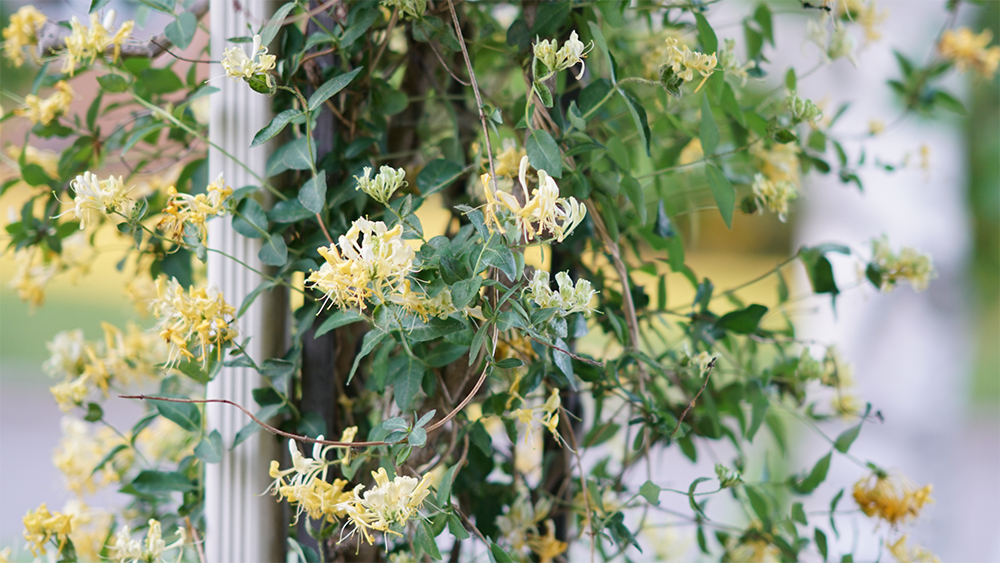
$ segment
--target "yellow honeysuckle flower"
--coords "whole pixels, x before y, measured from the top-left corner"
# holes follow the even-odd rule
[[[113,25],[116,15],[115,10],[109,10],[102,22],[97,14],[90,14],[90,29],[85,26],[74,16],[70,22],[72,31],[65,41],[66,49],[63,55],[64,59],[62,71],[73,76],[77,66],[81,64],[91,64],[109,48],[113,47],[113,62],[117,62],[122,44],[129,38],[134,26],[134,20],[128,20],[111,36],[110,29]]]
[[[61,553],[67,538],[73,529],[72,516],[57,512],[52,513],[48,510],[46,504],[42,503],[36,510],[28,512],[23,521],[25,527],[24,536],[28,541],[33,555],[47,555],[47,550],[45,544],[54,539],[59,543],[57,553]]]
[[[339,237],[337,246],[319,247],[318,251],[326,261],[318,271],[313,271],[306,280],[307,285],[318,289],[325,294],[324,299],[342,308],[363,308],[367,299],[377,297],[380,302],[386,302],[386,293],[404,291],[405,278],[412,271],[414,250],[402,240],[402,224],[390,229],[381,221],[372,222],[364,218],[359,218],[353,222],[347,233]]]
[[[789,202],[797,198],[798,193],[791,181],[774,181],[767,179],[762,173],[757,173],[752,184],[752,190],[760,211],[765,208],[778,215],[780,221],[785,222],[787,217]]]
[[[427,298],[426,294],[411,291],[411,285],[410,280],[405,280],[401,292],[393,294],[389,297],[390,301],[402,306],[418,316],[425,322],[431,317],[438,317],[444,319],[457,310],[453,305],[451,293],[448,288],[441,289],[437,295],[432,298]]]
[[[932,491],[931,484],[919,489],[905,476],[891,476],[877,472],[858,481],[853,487],[853,497],[860,508],[867,516],[880,518],[894,527],[918,516],[924,504],[934,501],[929,497]]]
[[[484,211],[485,222],[490,231],[505,233],[498,211],[506,210],[513,215],[524,242],[530,242],[547,231],[555,236],[557,242],[561,242],[582,222],[586,215],[586,207],[573,197],[560,198],[557,183],[543,170],[537,171],[538,186],[529,197],[527,175],[529,165],[529,157],[523,156],[519,168],[519,178],[525,202],[523,207],[512,194],[498,190],[493,192],[490,174],[483,174],[481,178],[484,185],[487,202]]]
[[[954,62],[959,71],[964,72],[971,69],[983,78],[988,79],[992,77],[1000,64],[1000,46],[987,47],[992,39],[992,32],[986,28],[978,35],[974,33],[967,27],[961,27],[956,30],[947,29],[943,32],[937,48],[944,59]]]
[[[506,177],[513,178],[518,171],[519,163],[526,155],[526,149],[517,150],[515,141],[506,138],[503,142],[503,151],[498,154],[494,161],[494,170],[498,177]]]
[[[686,82],[693,80],[695,70],[703,76],[702,84],[713,74],[718,62],[716,53],[708,55],[696,51],[692,51],[686,45],[681,48],[677,37],[670,37],[665,40],[667,47],[667,59],[666,66],[670,67],[674,75]]]
[[[163,210],[164,216],[156,226],[165,232],[168,238],[178,242],[183,242],[185,233],[185,225],[192,226],[198,238],[204,245],[207,241],[207,222],[209,218],[226,215],[228,198],[233,192],[232,188],[227,186],[222,173],[207,188],[206,193],[194,195],[178,193],[173,185],[167,188],[168,204]]]
[[[532,534],[528,535],[527,543],[530,548],[539,558],[539,563],[550,563],[558,556],[565,552],[568,547],[568,543],[555,539],[555,526],[553,520],[548,520],[546,524],[547,533],[543,536]]]
[[[80,496],[94,493],[101,488],[118,481],[118,472],[127,470],[134,458],[131,453],[122,450],[113,461],[96,471],[97,464],[114,448],[125,443],[124,439],[109,428],[92,428],[82,420],[67,416],[61,420],[62,438],[53,452],[53,464],[63,475],[67,489]]]
[[[74,97],[74,93],[66,81],[60,81],[55,84],[56,92],[47,98],[40,98],[33,94],[28,94],[25,98],[25,106],[14,111],[16,115],[28,117],[33,123],[45,126],[52,122],[56,117],[65,113]]]
[[[908,535],[903,534],[895,543],[889,545],[889,551],[898,563],[941,563],[941,560],[931,552],[920,546],[915,546],[911,547],[907,545]]]
[[[180,362],[182,357],[195,360],[207,365],[209,349],[212,345],[216,346],[218,357],[221,358],[223,346],[238,336],[238,330],[235,323],[235,308],[228,304],[221,293],[214,287],[196,289],[192,286],[187,293],[174,278],[165,283],[162,278],[157,281],[158,297],[153,306],[154,315],[159,319],[156,329],[169,348],[167,364],[174,365]],[[196,358],[189,348],[189,344],[192,340],[197,342],[199,354]]]
[[[354,534],[360,532],[362,538],[370,545],[374,542],[368,530],[379,531],[383,533],[397,533],[390,528],[395,525],[402,527],[411,519],[417,518],[424,501],[429,494],[430,480],[426,474],[421,480],[406,476],[397,476],[390,481],[384,467],[371,473],[376,482],[376,486],[362,494],[365,485],[359,485],[352,491],[350,499],[336,506],[348,516],[348,523],[354,527],[346,537],[350,537]]]
[[[37,29],[47,21],[47,17],[31,5],[26,5],[10,16],[9,25],[3,29],[2,34],[4,41],[4,56],[16,67],[20,67],[24,63],[23,47],[37,45]]]
[[[110,545],[109,557],[117,563],[133,563],[137,561],[148,561],[153,562],[160,561],[164,552],[176,549],[183,550],[178,555],[177,560],[180,560],[187,537],[186,531],[183,527],[179,526],[176,531],[178,538],[175,542],[169,545],[163,540],[160,522],[151,518],[148,522],[147,535],[145,541],[141,543],[131,537],[131,532],[128,526],[123,526],[116,535],[114,544]]]

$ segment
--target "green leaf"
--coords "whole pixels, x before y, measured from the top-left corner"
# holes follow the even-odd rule
[[[742,127],[746,127],[746,120],[737,100],[733,89],[728,82],[723,82],[722,96],[720,102],[722,109]]]
[[[446,342],[441,342],[434,349],[423,357],[425,363],[432,368],[445,366],[453,362],[469,351],[469,345],[457,344]]]
[[[751,421],[745,432],[745,437],[752,442],[755,435],[764,421],[769,407],[769,401],[767,396],[761,388],[760,382],[755,379],[751,379],[747,385],[747,397],[752,406],[752,410]]]
[[[311,218],[314,214],[307,209],[296,198],[277,202],[272,209],[268,212],[267,216],[270,221],[277,223],[292,223],[300,221],[307,218]]]
[[[834,445],[835,449],[841,453],[847,453],[849,449],[858,436],[862,426],[861,422],[855,426],[841,433],[837,438]]]
[[[807,477],[799,483],[793,483],[793,488],[800,494],[811,494],[826,478],[832,458],[832,452],[830,452],[816,463]]]
[[[460,164],[444,159],[436,159],[427,164],[420,172],[417,176],[416,183],[421,195],[426,197],[443,189],[451,184],[463,174],[464,169]]]
[[[694,12],[696,23],[699,34],[699,41],[702,47],[703,54],[711,54],[717,52],[718,48],[718,41],[715,32],[704,16],[698,12]]]
[[[825,562],[828,557],[828,548],[827,539],[825,533],[817,527],[814,532],[814,539],[818,549]]]
[[[272,119],[269,124],[257,132],[250,146],[252,148],[261,145],[280,133],[287,125],[290,121],[299,116],[302,112],[295,109],[290,109],[281,112]]]
[[[662,489],[657,485],[651,481],[647,481],[639,488],[639,494],[652,505],[659,506],[659,496]]]
[[[140,73],[142,87],[148,92],[154,94],[167,94],[182,89],[184,84],[174,71],[168,68],[147,68]]]
[[[562,161],[560,149],[555,141],[549,133],[543,130],[534,129],[526,142],[526,150],[531,166],[538,170],[544,170],[551,176],[557,178],[561,178],[562,172]]]
[[[145,126],[137,130],[133,129],[128,139],[122,147],[121,154],[123,156],[136,144],[152,133],[158,131],[167,126],[161,122],[157,122],[146,126]]]
[[[437,502],[439,507],[444,508],[450,506],[451,498],[451,492],[454,478],[460,466],[458,465],[452,465],[445,473],[438,487],[437,496]]]
[[[723,173],[713,163],[706,163],[705,167],[708,183],[721,215],[727,227],[731,229],[733,212],[735,207],[736,194],[735,189]]]
[[[236,209],[236,213],[232,219],[232,228],[242,235],[249,238],[262,238],[267,236],[268,221],[267,216],[258,202],[252,198],[246,197],[239,202]]]
[[[327,187],[325,170],[320,170],[317,175],[311,178],[303,184],[298,194],[298,199],[303,206],[313,213],[320,213],[323,209],[326,202],[326,195]]]
[[[309,151],[310,144],[306,137],[301,137],[277,148],[268,159],[266,167],[266,175],[270,177],[290,169],[295,170],[311,170],[311,163],[315,161],[316,151],[316,144],[312,143],[312,152]]]
[[[755,332],[762,318],[767,313],[768,308],[762,305],[756,304],[752,304],[746,308],[731,312],[726,314],[717,320],[715,324],[716,328],[740,334],[751,334]]]
[[[426,444],[426,440],[427,436],[426,431],[422,428],[414,428],[411,432],[407,438],[407,443],[415,447],[422,447]]]
[[[467,539],[471,536],[469,534],[466,530],[460,519],[453,513],[449,513],[447,522],[449,531],[456,539],[460,541]]]
[[[223,447],[221,433],[217,430],[213,430],[209,435],[204,437],[194,449],[194,454],[200,459],[207,463],[220,463],[222,459]]]
[[[267,237],[258,253],[258,257],[263,264],[273,266],[282,266],[287,262],[288,256],[288,250],[285,241],[281,235],[274,235]]]
[[[414,541],[418,547],[424,551],[431,559],[436,560],[443,559],[435,541],[433,533],[428,522],[421,520],[419,525],[418,523]]]
[[[87,413],[84,419],[88,422],[95,422],[103,418],[103,410],[99,404],[93,402],[89,402],[87,406]]]
[[[796,502],[792,504],[791,514],[792,520],[799,523],[803,525],[807,525],[808,521],[801,502]]]
[[[756,9],[753,15],[754,20],[759,24],[761,32],[764,38],[774,47],[775,43],[773,34],[772,15],[771,11],[766,3],[760,3]],[[790,90],[795,91],[794,87]]]
[[[195,403],[183,403],[164,401],[156,401],[156,407],[159,413],[166,418],[174,422],[190,433],[200,433],[202,424],[202,419],[200,411]]]
[[[746,486],[745,489],[753,511],[761,521],[767,521],[769,516],[769,503],[763,493],[753,486]]]
[[[316,330],[313,338],[317,338],[337,328],[361,321],[366,319],[353,309],[349,310],[338,311],[325,320]]]
[[[194,36],[197,29],[197,20],[193,13],[185,12],[178,16],[175,20],[165,27],[164,33],[171,42],[177,47],[182,50],[187,48],[190,44]]]
[[[454,284],[451,289],[451,293],[453,305],[456,309],[461,310],[470,305],[479,293],[483,279],[477,275],[469,279],[462,280]]]
[[[545,2],[539,5],[536,12],[536,16],[531,31],[531,36],[538,36],[544,39],[554,34],[558,31],[569,16],[572,8],[571,2],[564,0],[556,0],[558,1]]]
[[[275,37],[281,28],[285,18],[292,9],[297,5],[297,1],[290,1],[277,10],[275,12],[271,18],[261,31],[262,46],[267,47]]]
[[[643,189],[637,180],[630,176],[624,176],[621,181],[621,186],[628,198],[636,209],[639,217],[639,225],[645,225],[647,218],[647,212],[644,197]]]
[[[702,99],[701,110],[700,140],[705,157],[708,158],[714,154],[718,145],[719,139],[719,133],[718,128],[713,116],[712,111],[707,92],[705,92]]]
[[[934,92],[933,99],[934,104],[941,106],[945,109],[962,115],[966,115],[966,110],[961,101],[944,91],[939,90]]]
[[[324,102],[334,95],[338,93],[350,83],[364,67],[359,67],[351,71],[337,76],[329,80],[317,89],[310,97],[308,103],[308,107],[310,112],[316,111]]]
[[[588,21],[588,26],[590,29],[592,37],[599,50],[603,53],[608,60],[611,80],[612,84],[617,84],[615,62],[608,49],[607,44],[599,25],[596,22]]]
[[[138,474],[131,484],[139,493],[152,495],[163,494],[173,492],[185,492],[194,490],[197,488],[187,477],[180,473],[176,472],[165,472],[150,470],[146,470]]]
[[[108,74],[106,75],[97,77],[97,80],[103,90],[113,93],[120,93],[125,91],[128,87],[128,80],[122,76],[117,74]]]
[[[416,359],[408,356],[393,359],[390,363],[390,379],[386,382],[393,386],[393,392],[396,404],[401,410],[406,411],[419,391],[424,377],[425,369],[422,363]]]
[[[48,177],[43,168],[37,164],[27,164],[21,168],[21,177],[28,185],[32,186],[49,185],[53,183],[52,179]]]
[[[545,107],[549,108],[553,107],[554,102],[551,92],[545,84],[535,81],[533,85],[533,90]]]
[[[491,563],[513,563],[513,561],[502,548],[491,540],[489,540],[489,550],[488,554]]]
[[[346,384],[349,384],[358,368],[362,359],[370,353],[388,334],[378,329],[373,329],[365,334],[361,349],[355,359]]]
[[[520,367],[524,365],[524,363],[521,359],[517,358],[505,358],[505,359],[495,362],[494,366],[499,369],[512,369]]]
[[[688,493],[689,503],[690,507],[699,515],[705,519],[705,515],[700,506],[695,500],[694,493],[698,485],[702,482],[711,480],[707,477],[701,477],[694,480],[689,487]]]
[[[638,131],[640,138],[648,156],[650,155],[650,149],[651,135],[645,110],[638,100],[622,88],[619,88],[619,92],[624,99]]]
[[[814,293],[821,294],[827,293],[835,296],[840,293],[839,289],[836,284],[831,263],[825,256],[822,250],[815,248],[803,248],[799,254],[806,268]]]
[[[92,0],[88,13],[92,14],[100,10],[112,0]]]
[[[380,15],[378,9],[368,9],[359,12],[353,19],[350,25],[345,29],[343,34],[340,39],[340,49],[343,50],[351,46],[356,40],[364,35]]]
[[[99,471],[121,451],[129,448],[130,446],[126,444],[119,444],[109,451],[93,469],[90,475],[93,476]]]

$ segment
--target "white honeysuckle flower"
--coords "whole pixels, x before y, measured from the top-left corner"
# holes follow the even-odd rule
[[[585,57],[593,47],[593,41],[588,46],[581,42],[575,29],[563,46],[559,49],[557,40],[542,40],[537,37],[533,50],[535,56],[548,70],[550,75],[572,67],[579,63],[582,67],[576,78],[581,79],[585,71]],[[541,80],[545,77],[537,77]]]
[[[125,213],[132,205],[127,195],[129,190],[125,189],[121,175],[116,178],[112,176],[105,180],[101,180],[94,174],[88,171],[76,177],[70,184],[75,194],[73,212],[80,221],[82,230],[95,221],[93,213],[97,212],[109,216],[115,212]]]
[[[371,178],[372,168],[368,167],[364,167],[363,172],[363,176],[354,176],[357,183],[356,190],[362,191],[380,203],[386,205],[394,192],[400,188],[407,185],[405,178],[407,173],[403,168],[395,169],[388,166],[381,166],[378,174],[373,178]]]
[[[274,88],[274,79],[268,72],[276,67],[276,55],[268,55],[268,48],[262,45],[261,35],[255,35],[252,42],[251,56],[247,55],[241,47],[237,46],[225,49],[223,59],[221,63],[226,72],[226,76],[237,80],[241,79],[249,81],[259,75],[263,76],[268,88]]]
[[[588,317],[596,310],[589,305],[596,293],[589,281],[581,278],[574,285],[567,272],[560,272],[555,275],[558,291],[553,291],[550,287],[550,280],[549,273],[543,270],[536,270],[533,278],[526,291],[528,296],[539,308],[554,308],[559,310],[558,314],[564,316],[574,313],[582,313]]]

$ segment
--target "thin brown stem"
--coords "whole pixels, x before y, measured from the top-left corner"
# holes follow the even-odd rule
[[[707,386],[709,382],[711,374],[716,364],[716,359],[713,359],[709,364],[705,376],[703,384],[696,394],[687,405],[679,418],[677,423],[669,438],[672,439],[679,430],[684,419],[688,413]]]
[[[202,542],[196,529],[191,522],[189,517],[185,517],[185,522],[198,556],[200,563],[206,563],[206,558]]]

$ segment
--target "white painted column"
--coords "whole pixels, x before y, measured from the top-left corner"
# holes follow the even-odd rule
[[[232,450],[226,449],[220,464],[207,464],[205,490],[206,542],[206,560],[215,563],[277,562],[283,560],[284,531],[280,506],[273,497],[261,495],[269,485],[268,468],[270,459],[280,459],[280,446],[272,435],[262,430]],[[210,140],[236,158],[238,163],[215,148],[209,150],[209,180],[221,173],[233,189],[261,183],[240,164],[241,162],[263,177],[270,146],[248,148],[255,133],[267,124],[272,115],[270,98],[255,92],[244,82],[222,77],[212,83],[222,90],[211,96]],[[278,301],[284,292],[277,291],[275,295],[262,294],[239,321],[240,341],[252,337],[246,351],[257,361],[279,354],[283,345],[286,308]],[[274,12],[270,0],[211,0],[211,60],[222,60],[224,48],[235,46],[227,38],[248,35],[247,22],[256,30]],[[208,264],[208,280],[222,291],[228,303],[238,308],[246,295],[262,281],[261,277],[226,257],[210,252]],[[224,368],[208,386],[207,397],[233,400],[252,410],[256,408],[251,391],[263,384],[260,375],[250,368]],[[264,270],[257,257],[261,241],[243,237],[232,229],[230,218],[210,222],[209,245],[226,253],[259,270]],[[228,449],[238,431],[251,421],[237,409],[223,404],[209,404],[207,410],[208,429],[218,429]],[[212,65],[212,75],[222,73],[221,66]]]

